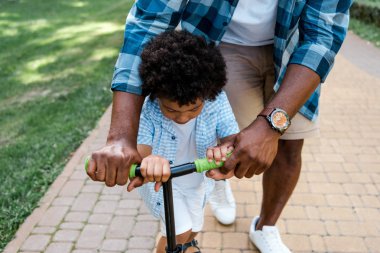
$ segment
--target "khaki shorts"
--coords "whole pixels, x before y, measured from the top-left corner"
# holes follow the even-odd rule
[[[275,82],[273,56],[273,45],[259,46],[242,46],[225,43],[221,43],[220,48],[226,62],[227,68],[227,75],[228,81],[225,90],[241,130],[246,127],[254,120],[264,107],[265,103],[270,100],[274,93],[273,87]],[[309,120],[298,112],[291,120],[291,125],[287,131],[281,136],[281,139],[288,140],[295,140],[318,136],[319,134],[319,125],[318,120],[314,121]]]

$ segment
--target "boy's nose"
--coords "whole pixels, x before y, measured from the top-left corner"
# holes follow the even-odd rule
[[[189,120],[189,118],[185,116],[179,116],[181,117],[177,117],[175,121],[176,121],[176,123],[180,124],[184,124],[188,122]]]

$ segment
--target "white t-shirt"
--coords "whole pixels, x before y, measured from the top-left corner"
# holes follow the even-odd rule
[[[277,10],[278,0],[240,0],[236,8],[231,21],[228,26],[226,32],[221,40],[224,42],[246,46],[259,46],[273,44],[275,26]]]
[[[195,118],[184,124],[178,124],[172,121],[178,142],[176,157],[173,166],[182,164],[192,162],[197,158],[196,146],[195,137],[196,118]],[[199,173],[194,173],[179,177],[173,179],[173,185],[176,186],[176,185],[182,188],[191,188],[198,187],[203,181],[203,174]]]

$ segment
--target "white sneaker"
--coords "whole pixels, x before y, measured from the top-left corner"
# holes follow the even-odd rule
[[[278,229],[274,226],[263,226],[262,230],[256,230],[256,226],[259,220],[259,216],[256,216],[252,221],[250,229],[249,236],[254,245],[259,249],[261,253],[292,253],[285,245],[282,241]]]
[[[220,180],[215,182],[215,187],[210,195],[209,202],[211,206],[212,211],[217,220],[221,223],[225,225],[230,225],[235,221],[236,215],[236,206],[234,197],[228,180]]]

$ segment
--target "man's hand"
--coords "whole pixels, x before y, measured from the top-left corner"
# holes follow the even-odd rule
[[[259,116],[253,123],[239,133],[236,137],[234,144],[234,150],[231,156],[226,161],[224,167],[220,169],[222,173],[227,174],[234,169],[234,173],[237,178],[247,177],[248,178],[260,174],[270,167],[277,153],[278,142],[280,134],[271,128],[266,120]]]
[[[107,139],[107,143],[105,147],[93,153],[86,173],[95,181],[100,181],[105,182],[107,186],[124,185],[127,183],[129,175],[129,171],[132,164],[141,162],[141,158],[136,147],[137,134],[139,125],[139,120],[144,97],[124,92],[116,91],[113,94],[113,103],[110,130]]]
[[[107,186],[124,185],[127,183],[129,175],[129,171],[132,164],[136,163],[140,163],[141,158],[136,149],[126,147],[120,144],[108,144],[103,148],[98,151],[94,152],[91,157],[87,171],[87,174],[95,181],[100,181],[104,182]]]

